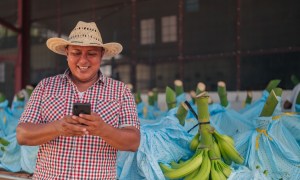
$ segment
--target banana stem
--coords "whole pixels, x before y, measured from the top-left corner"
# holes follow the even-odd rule
[[[141,92],[138,90],[136,94],[134,95],[136,104],[140,104],[138,103],[142,102],[141,96]]]
[[[269,92],[270,93],[272,89],[276,88],[279,84],[281,81],[282,80],[276,79],[272,80],[268,83],[268,84],[265,90]]]
[[[6,99],[5,95],[4,94],[0,92],[0,103],[5,101]]]
[[[166,89],[166,101],[168,109],[169,110],[176,107],[176,101],[177,103],[176,98],[176,94],[174,90],[167,86]]]
[[[178,118],[181,125],[184,126],[185,122],[185,118],[186,118],[188,112],[188,108],[186,104],[183,102],[181,102],[176,113],[176,117]]]
[[[19,101],[24,101],[25,99],[25,98],[24,94],[20,91],[19,91],[16,96],[16,99]]]
[[[223,107],[227,107],[228,106],[228,102],[227,95],[226,86],[224,82],[220,81],[218,83],[218,93],[220,100],[220,102]]]
[[[251,104],[252,100],[252,92],[251,91],[247,91],[247,96],[246,97],[245,104]]]
[[[275,94],[277,97],[281,97],[282,95],[282,89],[280,88],[274,88],[273,90]]]
[[[282,89],[280,88],[275,88],[277,89],[274,91],[275,90],[271,90],[271,92],[267,99],[262,111],[260,115],[260,117],[267,117],[272,116],[273,113],[278,103],[277,96],[275,93],[276,90],[279,94],[280,94],[280,89],[282,93]]]
[[[152,89],[154,102],[158,102],[158,89],[156,88],[154,88]]]
[[[193,104],[195,104],[196,92],[193,90],[191,90],[189,94],[190,94]]]
[[[300,81],[298,77],[294,74],[292,75],[291,76],[291,80],[294,86],[295,86],[300,83]]]
[[[26,85],[25,89],[29,97],[30,97],[34,89],[33,86],[29,85]]]
[[[296,103],[297,104],[299,105],[300,103],[300,91],[297,96]]]
[[[151,90],[149,93],[148,91],[148,104],[152,106],[154,106],[155,102],[154,98],[154,94]]]
[[[206,90],[206,86],[203,82],[199,82],[197,85],[196,91],[196,95],[200,94]]]
[[[174,82],[175,88],[176,96],[178,96],[184,93],[183,84],[184,83],[180,80],[175,80]]]
[[[196,96],[196,100],[198,116],[198,120],[200,124],[199,127],[200,137],[201,135],[200,145],[207,147],[212,147],[213,143],[213,137],[211,131],[212,128],[211,127],[209,123],[210,121],[209,111],[208,106],[208,99],[209,97],[206,92],[204,92]]]

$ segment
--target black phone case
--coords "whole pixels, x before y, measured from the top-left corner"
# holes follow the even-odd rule
[[[79,116],[79,114],[91,114],[91,105],[88,103],[74,103],[73,106],[73,115]]]

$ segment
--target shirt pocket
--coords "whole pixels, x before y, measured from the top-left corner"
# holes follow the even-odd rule
[[[108,124],[113,125],[111,126],[118,127],[119,125],[119,118],[120,108],[120,104],[118,100],[112,100],[110,101],[101,99],[99,100],[98,100],[95,108],[95,112],[98,114],[99,114],[103,121],[104,121]]]
[[[54,121],[62,118],[65,114],[65,104],[66,98],[62,96],[55,95],[51,96],[51,95],[49,96],[45,96],[43,99],[41,107],[42,111],[42,122],[45,123]]]

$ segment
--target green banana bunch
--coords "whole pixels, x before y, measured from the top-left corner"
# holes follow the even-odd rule
[[[244,160],[243,158],[234,147],[234,143],[233,139],[226,135],[222,135],[216,132],[214,132],[213,135],[214,136],[216,140],[221,153],[221,155],[226,164],[230,165],[232,161],[238,164],[243,164]]]
[[[189,161],[177,169],[169,167],[166,165],[161,163],[159,164],[165,176],[166,177],[170,179],[177,179],[182,178],[186,176],[191,173],[197,169],[198,169],[201,164],[203,159],[203,155],[204,151],[202,150],[197,150],[195,154],[197,154],[190,159],[192,160],[187,160]]]
[[[198,146],[200,141],[199,140],[200,134],[198,131],[197,133],[193,138],[190,143],[190,149],[191,151],[195,151],[196,150]]]
[[[244,160],[239,154],[235,148],[234,144],[234,140],[229,136],[218,133],[209,123],[210,118],[209,114],[208,105],[208,97],[206,91],[196,96],[196,104],[198,108],[198,120],[200,124],[198,133],[194,136],[189,145],[191,150],[195,152],[193,156],[187,160],[183,162],[171,162],[171,167],[160,163],[160,166],[166,178],[171,179],[179,179],[184,178],[184,180],[196,180],[201,179],[224,180],[229,177],[232,171],[229,165],[233,162],[240,164],[242,164]],[[171,89],[167,87],[168,91]],[[174,94],[173,92],[169,94]]]
[[[197,169],[191,174],[185,177],[184,180],[195,180],[202,179],[204,180],[209,179],[210,172],[211,168],[211,161],[208,154],[208,149],[205,149],[204,152],[203,156],[203,160],[201,166]]]
[[[233,138],[227,135],[218,133],[215,129],[213,133],[214,138],[218,140],[219,139],[223,139],[227,142],[233,146],[234,146],[235,143],[234,142]]]
[[[222,171],[226,178],[227,176],[227,179],[230,175],[232,171],[229,165],[225,164],[224,162],[220,160],[216,160],[216,163],[217,165],[220,170],[221,171]]]
[[[173,169],[178,169],[182,167],[183,166],[188,163],[195,158],[196,155],[197,157],[197,153],[194,153],[194,155],[192,157],[185,161],[181,160],[177,163],[178,162],[173,161],[172,160],[170,164]]]
[[[221,153],[217,143],[214,141],[213,140],[213,144],[211,148],[208,153],[209,153],[210,160],[211,159],[221,159]]]
[[[201,166],[198,166],[200,167],[194,170],[194,171],[183,178],[185,180],[193,180],[194,178],[198,173],[198,171],[199,171]],[[203,161],[202,162],[203,164]]]
[[[212,180],[225,180],[227,179],[221,170],[220,170],[218,165],[217,164],[217,160],[212,160],[211,163],[212,163],[211,168],[210,175]]]

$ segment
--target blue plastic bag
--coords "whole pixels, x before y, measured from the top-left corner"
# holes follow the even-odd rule
[[[171,161],[177,161],[182,158],[186,158],[186,159],[192,155],[192,153],[189,149],[189,143],[193,136],[187,133],[174,117],[170,116],[166,116],[157,123],[153,124],[141,125],[141,140],[140,145],[137,152],[118,151],[117,168],[118,179],[122,180],[135,179],[150,179],[148,180],[158,179],[163,180],[165,178],[162,172],[158,163],[160,162],[164,163],[168,163]]]

